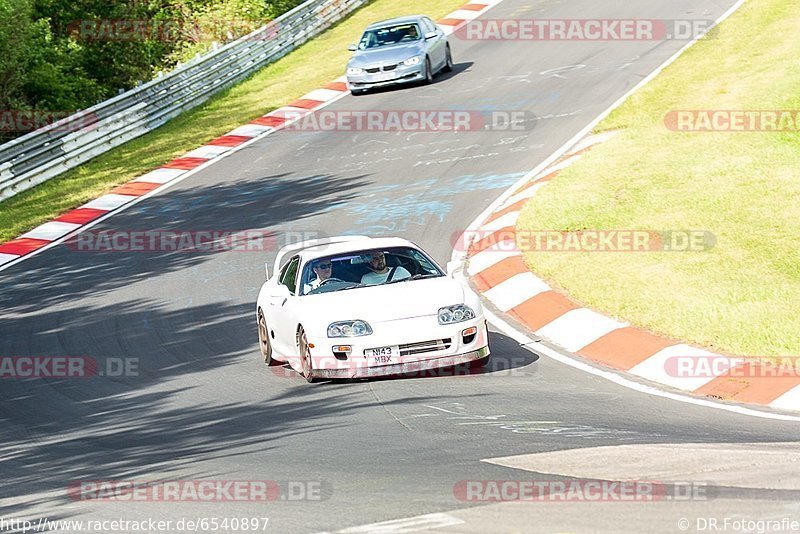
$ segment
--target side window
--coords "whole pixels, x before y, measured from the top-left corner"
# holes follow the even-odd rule
[[[284,285],[289,288],[291,293],[295,294],[297,274],[300,260],[299,256],[292,259],[284,268],[281,274],[280,280],[280,284]]]
[[[437,31],[437,29],[433,22],[428,18],[423,16],[422,21],[423,21],[424,33],[427,33],[433,31]]]

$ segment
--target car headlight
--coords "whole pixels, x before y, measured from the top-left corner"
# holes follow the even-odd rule
[[[421,59],[418,55],[408,59],[404,61],[400,62],[400,64],[408,66],[418,65],[421,61]]]
[[[357,67],[347,67],[346,73],[350,75],[356,75],[364,73],[364,69]]]
[[[369,324],[362,320],[352,320],[350,321],[342,321],[331,323],[327,329],[327,336],[330,338],[357,337],[371,335],[373,332]]]
[[[473,319],[476,317],[475,312],[469,306],[462,304],[456,304],[458,305],[449,306],[440,308],[438,312],[438,322],[443,325],[461,322]]]

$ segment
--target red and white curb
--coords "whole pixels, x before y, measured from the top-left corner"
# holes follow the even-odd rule
[[[522,185],[517,184],[506,201],[498,205],[476,228],[480,240],[468,244],[466,272],[474,288],[498,309],[529,329],[535,336],[547,340],[570,353],[659,384],[705,397],[767,406],[778,409],[800,411],[800,377],[795,373],[785,373],[792,376],[775,376],[763,362],[720,355],[692,346],[660,337],[579,305],[563,294],[556,291],[530,271],[523,262],[522,253],[515,244],[515,226],[521,210],[549,180],[581,157],[583,152],[613,137],[613,132],[588,136],[554,163]],[[702,376],[680,376],[668,362],[676,357],[701,357],[703,361],[713,363],[703,368]]]
[[[121,211],[148,196],[162,191],[184,179],[200,168],[214,163],[255,141],[300,119],[305,115],[321,109],[349,93],[346,77],[342,76],[320,88],[312,91],[292,102],[231,131],[183,155],[148,173],[115,188],[106,194],[33,229],[17,238],[0,245],[0,271],[37,254],[61,242],[89,226],[97,223],[113,212]],[[452,34],[458,27],[488,11],[503,0],[487,0],[476,3],[467,3],[437,22],[446,34]]]

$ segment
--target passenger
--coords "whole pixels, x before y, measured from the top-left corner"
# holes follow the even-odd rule
[[[365,285],[373,285],[382,284],[388,281],[400,280],[411,277],[411,273],[401,266],[390,268],[387,267],[385,255],[382,251],[375,251],[371,253],[369,265],[372,271],[367,273],[362,276],[361,283]]]

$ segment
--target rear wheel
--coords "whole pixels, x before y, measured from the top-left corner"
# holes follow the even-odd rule
[[[262,311],[259,309],[258,318],[258,327],[259,345],[262,357],[264,358],[264,363],[268,365],[273,365],[277,363],[272,357],[273,353],[269,336],[269,331]]]
[[[307,339],[303,328],[301,326],[298,333],[299,343],[298,341],[298,346],[302,362],[303,373],[308,383],[314,383],[317,379],[313,373],[313,369],[311,357]]]

